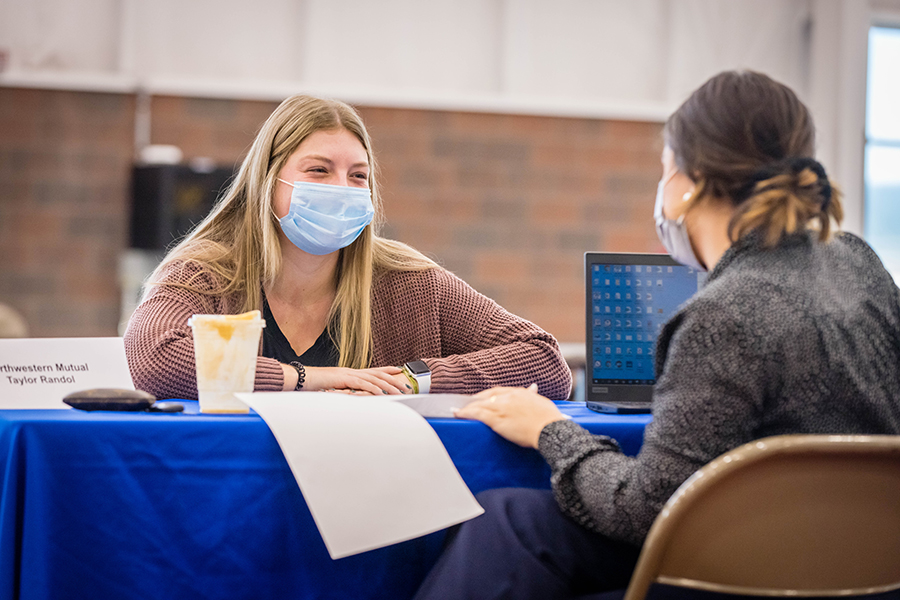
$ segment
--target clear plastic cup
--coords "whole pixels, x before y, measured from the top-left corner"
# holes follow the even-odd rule
[[[193,332],[200,411],[206,413],[249,413],[249,407],[234,396],[235,392],[252,392],[254,388],[256,362],[262,329],[265,325],[259,310],[237,315],[193,315],[188,322]]]

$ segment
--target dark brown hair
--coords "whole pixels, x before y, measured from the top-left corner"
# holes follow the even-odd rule
[[[672,149],[677,167],[697,184],[696,201],[708,198],[729,200],[737,207],[729,227],[729,235],[734,242],[752,231],[760,231],[767,246],[774,246],[785,236],[810,227],[818,227],[820,240],[829,239],[832,218],[838,225],[843,217],[839,190],[829,181],[822,166],[814,159],[815,129],[808,110],[791,89],[760,73],[749,71],[727,71],[714,76],[693,93],[667,121],[664,130],[666,144]]]

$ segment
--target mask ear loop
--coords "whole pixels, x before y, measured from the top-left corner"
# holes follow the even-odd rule
[[[269,204],[269,212],[276,222],[280,223],[281,218],[277,214],[275,210],[275,188],[278,186],[272,186],[271,196],[272,198]],[[275,178],[275,182],[281,182],[291,187],[291,188],[295,188],[295,185],[288,182],[287,181],[276,176]]]
[[[675,221],[682,225],[687,214],[695,205],[696,200],[702,196],[705,186],[705,180],[701,180],[700,182],[694,184],[693,188],[687,192],[682,197],[682,203],[689,203],[685,208],[681,215]]]
[[[701,179],[695,183],[693,189],[685,193],[682,198],[682,203],[689,203],[678,219],[679,224],[683,224],[685,218],[688,212],[693,209],[704,195],[706,184],[706,179]],[[709,267],[703,262],[697,254],[694,244],[690,239],[690,235],[688,232],[688,239],[691,244],[692,250],[697,261],[708,271]]]
[[[672,170],[670,174],[661,181],[663,192],[664,193],[665,188],[675,175],[679,172],[677,168]],[[663,206],[662,212],[663,218],[667,218],[665,215],[665,210]]]

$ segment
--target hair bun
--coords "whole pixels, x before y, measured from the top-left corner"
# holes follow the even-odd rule
[[[831,200],[832,192],[832,188],[823,165],[815,159],[810,157],[798,157],[787,160],[792,175],[797,175],[807,168],[816,174],[822,197],[822,210],[826,211]]]
[[[734,200],[738,203],[742,202],[761,190],[757,185],[780,175],[790,174],[796,177],[806,169],[810,169],[816,176],[822,198],[821,211],[827,211],[832,197],[832,187],[822,164],[812,157],[792,157],[766,165],[752,174],[746,183],[738,188],[733,195]]]

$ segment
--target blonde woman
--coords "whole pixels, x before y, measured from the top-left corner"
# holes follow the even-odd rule
[[[124,339],[135,386],[163,398],[197,398],[192,334],[186,320],[193,314],[235,314],[259,308],[266,321],[255,380],[256,391],[329,390],[375,394],[430,392],[474,393],[496,385],[537,385],[543,395],[561,400],[568,396],[572,379],[554,338],[530,322],[514,316],[409,246],[377,236],[381,207],[371,142],[359,115],[345,103],[300,95],[285,100],[263,124],[232,184],[207,218],[169,253],[149,279],[143,301],[132,316]],[[400,367],[411,362],[418,375],[409,377]]]

